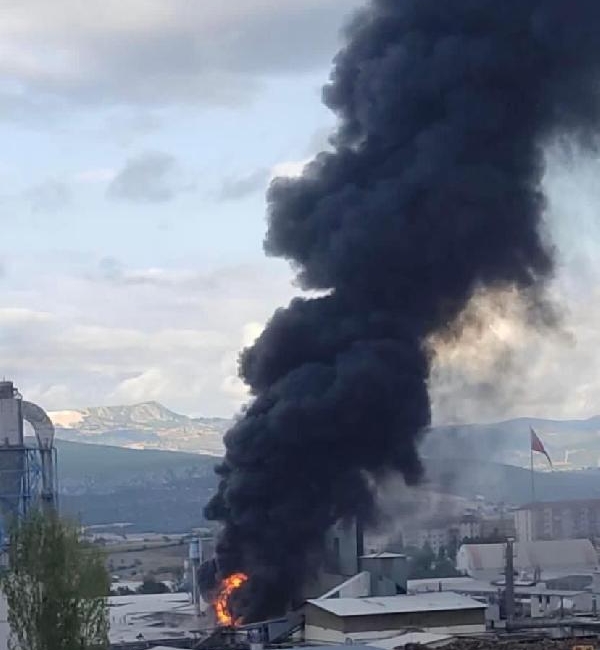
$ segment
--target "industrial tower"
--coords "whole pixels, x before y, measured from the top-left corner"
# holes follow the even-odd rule
[[[13,519],[23,516],[32,505],[39,505],[47,511],[55,510],[57,503],[56,462],[56,451],[53,444],[54,438],[54,426],[45,411],[35,404],[25,401],[11,381],[0,381],[0,549],[4,544],[5,530]],[[35,440],[26,441],[24,435],[24,420],[30,424],[35,434]]]

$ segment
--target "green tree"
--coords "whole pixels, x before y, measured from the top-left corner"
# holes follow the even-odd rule
[[[14,525],[10,532],[8,553],[9,557],[8,568],[0,580],[8,605],[8,621],[11,629],[10,650],[105,650],[108,646],[108,620],[107,597],[110,585],[103,556],[98,549],[82,542],[77,527],[53,514],[45,514],[35,511]]]

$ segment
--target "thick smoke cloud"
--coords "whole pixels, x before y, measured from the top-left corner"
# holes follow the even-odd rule
[[[374,515],[372,480],[398,471],[410,485],[419,481],[422,471],[416,448],[421,433],[431,420],[427,386],[431,360],[424,341],[433,334],[451,334],[473,294],[513,288],[529,301],[532,317],[547,317],[543,289],[552,272],[552,249],[543,232],[543,147],[553,136],[573,137],[583,144],[593,142],[600,111],[600,2],[591,0],[373,0],[347,30],[347,45],[337,58],[323,100],[340,117],[331,152],[319,155],[298,179],[276,179],[269,191],[269,226],[265,247],[268,254],[287,258],[297,270],[301,286],[326,292],[319,299],[298,299],[276,313],[257,343],[241,355],[241,374],[255,398],[228,434],[219,490],[205,511],[208,517],[225,523],[217,552],[221,576],[242,569],[251,579],[233,605],[247,621],[278,614],[301,596],[303,584],[318,564],[326,529],[339,518]]]

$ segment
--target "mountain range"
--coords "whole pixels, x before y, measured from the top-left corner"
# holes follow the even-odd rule
[[[173,412],[157,402],[151,401],[128,406],[91,407],[79,410],[56,411],[48,413],[56,428],[56,437],[63,440],[115,446],[132,449],[179,451],[217,456],[223,453],[222,436],[231,424],[231,420],[220,418],[193,418]]]
[[[215,464],[223,453],[222,436],[233,421],[219,418],[193,418],[178,414],[154,401],[130,406],[99,407],[49,413],[57,429],[58,468],[61,510],[87,524],[112,524],[125,521],[131,531],[181,532],[206,524],[202,515],[203,507],[216,488]],[[565,421],[523,418],[497,423],[435,427],[424,436],[420,450],[426,461],[427,479],[433,486],[454,494],[470,497],[480,495],[491,501],[521,504],[530,498],[529,449],[529,427],[534,426],[560,471],[538,473],[536,480],[537,497],[545,499],[600,497],[600,416],[586,420]],[[536,461],[538,469],[548,469],[544,457],[540,455]]]
[[[217,478],[213,470],[218,459],[213,456],[155,450],[139,450],[57,440],[60,510],[87,525],[105,525],[127,523],[127,530],[134,532],[186,532],[195,527],[208,525],[203,518],[203,507],[216,489]],[[526,469],[487,461],[445,458],[439,457],[426,457],[426,479],[431,489],[470,498],[480,494],[486,501],[522,504],[530,499],[530,473]],[[600,498],[600,469],[538,473],[536,477],[536,494],[542,500]]]
[[[534,427],[542,439],[552,458],[555,469],[566,470],[600,466],[600,415],[584,420],[556,420],[536,418],[520,418],[496,423],[437,426],[431,429],[423,438],[422,451],[427,456],[492,461],[526,468],[530,463],[529,449],[529,428]],[[156,401],[127,406],[93,407],[78,410],[56,411],[49,414],[55,425],[57,439],[132,449],[175,451],[214,456],[221,456],[224,450],[222,436],[234,421],[223,418],[194,418],[173,412]],[[536,456],[536,466],[543,469],[547,468],[545,458]]]

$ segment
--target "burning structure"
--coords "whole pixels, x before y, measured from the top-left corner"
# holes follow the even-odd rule
[[[340,120],[331,140],[332,150],[318,155],[297,179],[275,179],[268,192],[269,222],[265,252],[291,260],[302,288],[320,291],[319,297],[297,299],[276,312],[255,344],[241,354],[240,371],[254,398],[225,438],[227,456],[217,470],[221,486],[205,510],[207,518],[224,524],[211,576],[217,583],[241,572],[249,577],[226,601],[233,620],[253,621],[279,614],[302,598],[304,584],[322,561],[326,531],[337,521],[359,516],[368,524],[376,515],[373,485],[385,474],[398,471],[409,485],[417,483],[423,473],[416,446],[430,419],[428,380],[432,358],[431,337],[451,341],[460,334],[461,315],[474,296],[508,289],[526,304],[530,323],[553,321],[544,291],[553,269],[552,247],[543,230],[544,199],[541,188],[544,145],[554,137],[574,138],[581,146],[593,146],[600,115],[600,3],[596,0],[374,0],[348,26],[346,46],[338,55],[323,99]]]

